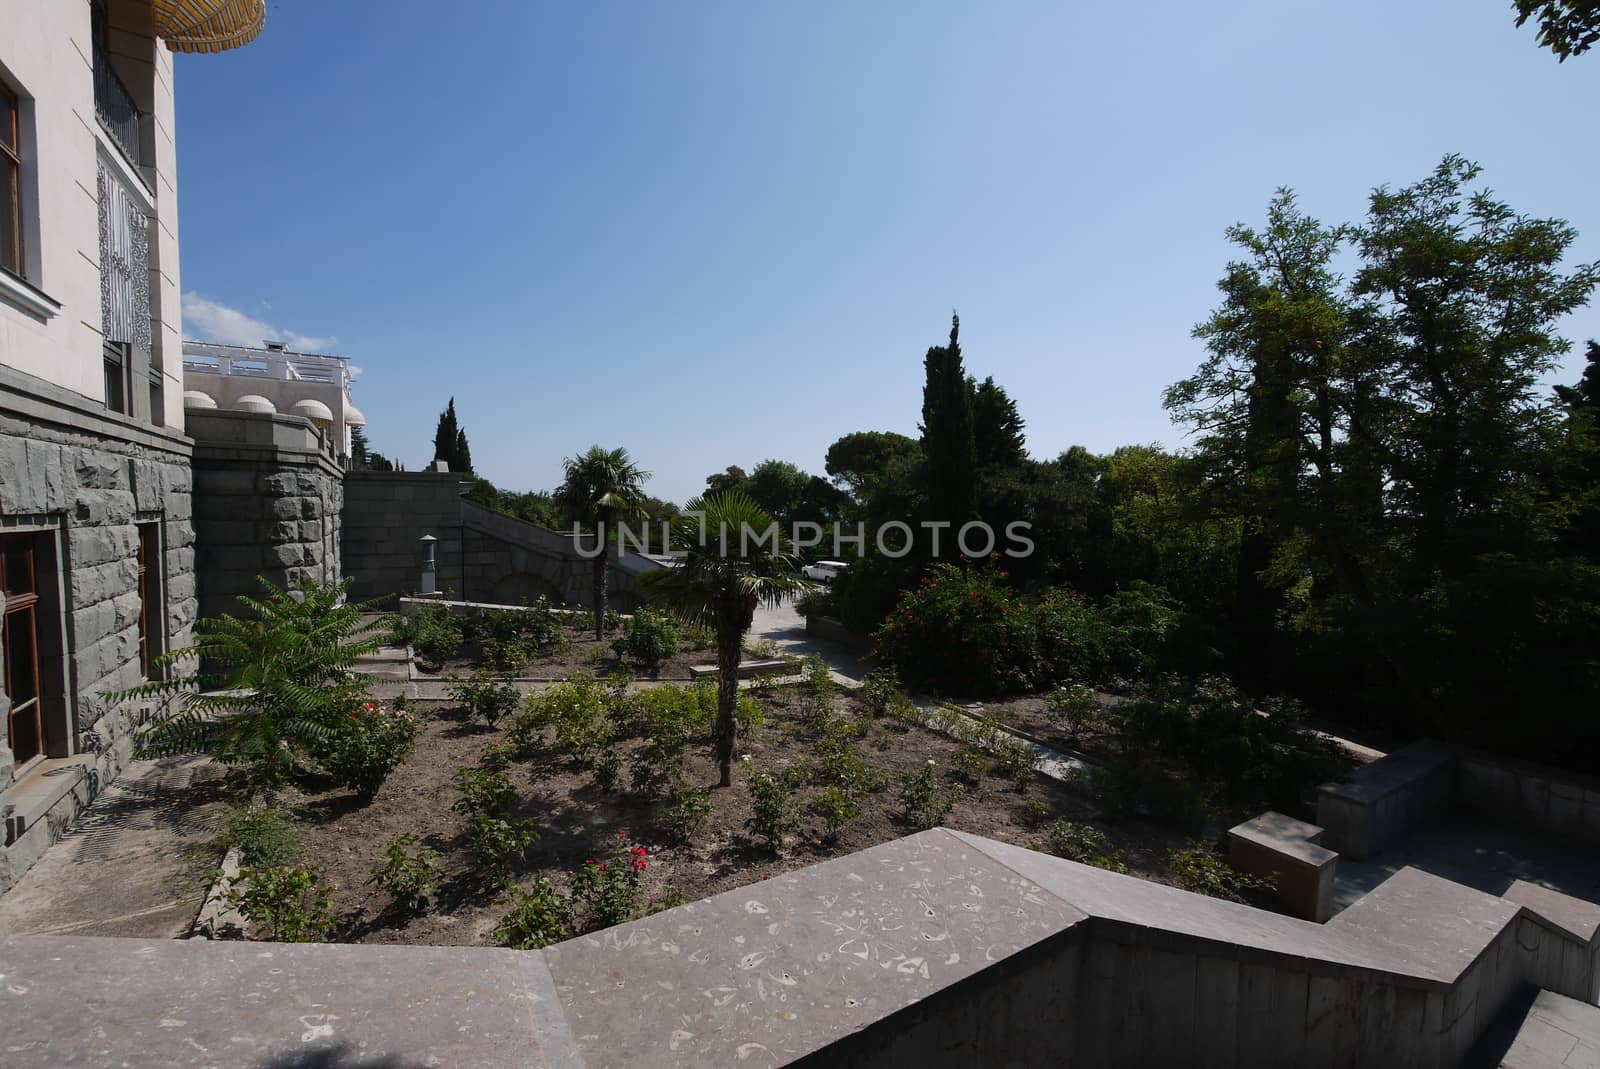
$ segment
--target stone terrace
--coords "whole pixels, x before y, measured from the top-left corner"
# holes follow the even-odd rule
[[[1318,925],[1098,870],[971,835],[938,828],[533,953],[481,948],[334,946],[16,937],[0,942],[0,1020],[8,1066],[119,1064],[134,1053],[144,1064],[375,1065],[966,1065],[979,1064],[1455,1065],[1519,999],[1540,988],[1593,1003],[1598,909],[1561,897],[1497,898],[1411,869],[1327,925]],[[92,1032],[74,1026],[87,1015],[99,1024]]]

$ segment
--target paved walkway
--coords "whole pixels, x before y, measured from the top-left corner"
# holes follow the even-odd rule
[[[219,861],[205,846],[218,832],[226,807],[215,791],[222,770],[206,758],[187,757],[135,762],[87,808],[76,827],[50,848],[10,891],[0,897],[0,933],[174,938],[184,933],[199,909],[211,869]]]

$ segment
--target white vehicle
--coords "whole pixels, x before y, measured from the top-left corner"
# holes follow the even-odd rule
[[[802,578],[828,584],[848,568],[847,562],[823,560],[802,566],[801,572]]]

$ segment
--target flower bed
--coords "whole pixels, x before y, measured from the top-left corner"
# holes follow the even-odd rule
[[[541,706],[546,723],[530,723],[526,710],[496,731],[455,717],[449,706],[420,707],[418,745],[368,802],[336,788],[298,795],[292,808],[305,825],[301,859],[322,866],[334,890],[335,940],[424,944],[508,943],[507,929],[562,934],[578,926],[714,894],[915,831],[909,815],[1025,846],[1048,847],[1053,823],[1065,820],[1102,827],[1135,874],[1165,880],[1167,852],[1184,844],[1183,836],[1134,820],[1105,824],[1090,799],[1052,780],[1007,770],[943,735],[886,717],[872,720],[853,699],[799,686],[756,691],[743,716],[766,721],[739,744],[743,759],[732,789],[714,790],[718,772],[696,721],[676,739],[660,727],[664,716],[698,716],[695,692],[672,687],[652,698],[620,699],[602,683],[575,684]],[[433,891],[422,908],[396,903],[368,879],[398,836],[410,834],[419,848],[438,851]],[[539,837],[506,867],[504,881],[485,877],[483,851],[523,827]],[[457,813],[463,768],[474,784],[503,776],[512,790],[501,810],[489,792]],[[610,717],[626,705],[639,733],[608,739],[607,719],[590,716],[597,696]]]

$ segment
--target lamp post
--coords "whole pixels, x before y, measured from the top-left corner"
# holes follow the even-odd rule
[[[419,539],[423,549],[423,558],[420,582],[420,593],[424,596],[432,596],[436,594],[436,548],[437,538],[430,534],[426,534]]]

